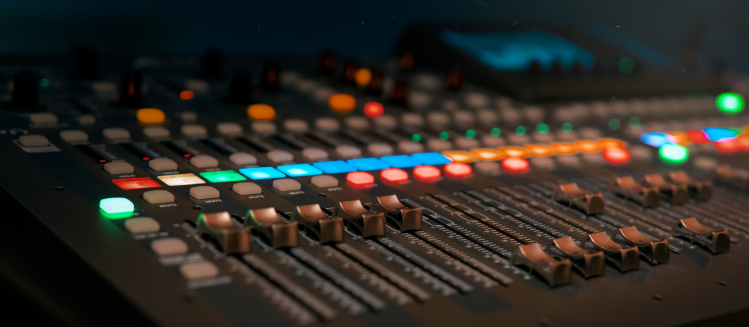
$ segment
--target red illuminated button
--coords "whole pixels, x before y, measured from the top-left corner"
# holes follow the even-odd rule
[[[407,172],[401,169],[395,168],[389,168],[391,169],[386,169],[381,171],[381,178],[389,182],[400,182],[408,180],[409,176]]]
[[[384,113],[384,109],[383,105],[377,102],[369,102],[364,105],[364,112],[367,117],[371,118],[375,118],[380,116]]]
[[[740,150],[740,146],[736,139],[732,139],[730,140],[722,141],[713,143],[714,147],[721,152],[726,153],[731,153],[736,152]]]
[[[366,172],[349,172],[346,177],[347,182],[355,186],[363,186],[370,185],[374,183],[374,176]]]
[[[615,165],[619,164],[623,164],[629,161],[631,156],[629,150],[622,148],[608,148],[603,151],[603,156],[606,161],[610,164]]]
[[[697,144],[704,144],[712,142],[710,140],[706,138],[705,134],[703,131],[693,130],[689,130],[687,131],[686,132],[687,136],[690,142]]]
[[[529,168],[529,162],[522,158],[516,158],[510,157],[510,158],[503,159],[501,163],[503,170],[509,173],[514,174],[522,173],[526,172]]]
[[[444,166],[445,173],[449,176],[455,178],[461,178],[465,177],[470,176],[472,172],[472,168],[470,165],[463,163],[449,163]]]
[[[413,169],[413,173],[415,177],[419,180],[423,182],[434,182],[439,179],[441,175],[441,171],[437,168],[433,166],[425,165],[423,166],[419,166]]]
[[[745,151],[749,151],[749,134],[739,134],[735,139],[735,141],[739,148]]]
[[[111,181],[124,190],[128,190],[149,188],[162,187],[159,183],[152,179],[148,177],[142,177],[138,178],[115,179]]]

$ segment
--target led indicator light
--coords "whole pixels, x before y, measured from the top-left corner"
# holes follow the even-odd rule
[[[259,167],[257,168],[248,168],[240,169],[239,172],[253,180],[260,180],[267,179],[282,178],[286,176],[285,174],[271,167]]]
[[[318,175],[323,174],[321,170],[316,168],[309,164],[296,164],[294,165],[286,165],[275,167],[279,170],[287,175],[292,176],[290,177],[307,176]]]
[[[525,148],[521,147],[500,147],[499,150],[502,151],[505,156],[510,157],[517,157],[524,158],[529,156],[528,152]]]
[[[711,142],[706,136],[704,132],[703,131],[691,130],[687,130],[686,133],[688,138],[691,143],[700,144],[706,144]]]
[[[170,186],[191,185],[198,184],[203,184],[206,182],[192,173],[188,173],[186,174],[166,175],[158,176],[157,178],[167,185]]]
[[[473,154],[481,160],[484,161],[492,161],[499,160],[505,157],[503,153],[500,151],[492,149],[472,149]]]
[[[737,131],[731,129],[715,127],[703,128],[704,133],[705,132],[707,138],[712,141],[716,142],[733,139],[738,133]]]
[[[713,145],[717,150],[723,153],[731,153],[739,151],[741,149],[739,144],[738,139],[732,139],[730,140],[714,142]]]
[[[127,216],[131,216],[134,210],[134,206],[132,202],[126,198],[118,197],[114,197],[112,198],[106,198],[101,200],[99,206],[102,211],[107,214],[109,218],[121,218]]]
[[[628,124],[630,128],[636,129],[640,127],[641,126],[641,122],[639,118],[637,117],[632,117],[628,120]]]
[[[364,112],[367,117],[371,118],[375,118],[380,116],[384,113],[384,109],[383,105],[377,102],[369,102],[364,105]]]
[[[357,170],[355,167],[343,161],[331,161],[314,163],[313,166],[319,169],[328,174],[340,173],[349,172],[353,172]]]
[[[620,123],[619,119],[614,118],[608,121],[608,127],[612,130],[616,131],[617,130],[621,127],[621,123]]]
[[[536,125],[536,129],[538,133],[543,134],[548,134],[550,130],[548,125],[546,124],[540,123]]]
[[[441,175],[441,171],[437,168],[433,166],[425,165],[426,166],[421,166],[414,168],[413,173],[416,178],[420,181],[425,182],[433,182],[438,181]]]
[[[328,99],[328,104],[331,109],[336,112],[342,113],[346,113],[350,112],[354,109],[356,105],[356,101],[353,96],[346,94],[340,93],[331,95]]]
[[[511,174],[517,174],[526,172],[529,168],[529,162],[522,158],[511,157],[505,159],[501,161],[501,163],[503,170]]]
[[[566,133],[570,133],[573,131],[573,127],[571,123],[563,123],[561,127],[562,132]]]
[[[518,126],[517,128],[516,126],[515,133],[518,135],[522,136],[526,134],[526,128],[523,126]]]
[[[470,176],[472,173],[472,168],[470,165],[463,163],[452,163],[444,165],[445,174],[453,178],[462,178]]]
[[[136,116],[138,120],[141,124],[162,124],[165,120],[165,116],[164,112],[159,109],[153,108],[142,108],[137,111]]]
[[[413,134],[412,137],[412,141],[415,142],[420,142],[422,138],[420,134]]]
[[[630,152],[627,149],[615,147],[611,147],[613,148],[608,148],[603,151],[603,158],[610,164],[615,165],[627,163],[630,160],[631,156]]]
[[[449,138],[449,133],[444,131],[439,134],[439,138],[442,140],[448,140]]]
[[[116,179],[112,180],[112,182],[124,190],[142,189],[147,188],[152,188],[161,187],[161,185],[150,177],[140,177],[136,178]]]
[[[465,135],[466,135],[467,138],[472,139],[476,137],[476,132],[474,130],[470,129],[468,130],[467,130]]]
[[[472,153],[464,151],[446,151],[441,153],[448,158],[453,162],[472,162],[476,160],[477,159]]]
[[[735,114],[741,112],[744,108],[744,100],[739,94],[727,92],[719,95],[716,100],[716,104],[719,109],[724,112],[731,114]]]
[[[493,128],[492,128],[490,132],[490,135],[494,137],[499,137],[501,134],[501,129],[497,127]]]
[[[670,144],[664,144],[659,150],[659,154],[661,158],[664,162],[675,164],[680,164],[686,161],[688,157],[688,151],[686,147],[680,145]]]
[[[364,172],[352,172],[347,174],[346,179],[349,184],[356,186],[366,186],[374,184],[374,176],[368,173]]]
[[[265,104],[253,104],[248,107],[247,112],[249,117],[254,120],[272,120],[275,116],[275,110],[272,106]]]
[[[410,156],[418,160],[423,164],[428,165],[437,165],[449,163],[452,161],[445,156],[439,153],[433,152],[429,152],[425,153],[415,153]]]
[[[530,144],[525,146],[525,147],[529,153],[535,156],[542,157],[551,156],[555,154],[554,150],[555,149],[551,146],[540,144]]]
[[[243,181],[247,179],[247,178],[240,174],[232,170],[226,170],[222,171],[201,172],[200,176],[213,183],[230,182],[239,181]]]
[[[365,171],[374,170],[378,170],[390,168],[388,164],[378,159],[374,158],[361,158],[357,159],[352,159],[347,161],[347,162],[360,170]]]
[[[386,163],[391,167],[396,168],[406,168],[418,166],[422,164],[420,161],[414,158],[407,155],[396,155],[390,156],[380,157],[380,160]]]
[[[193,91],[187,90],[183,91],[181,91],[179,95],[180,99],[185,100],[189,100],[193,99],[195,95]]]
[[[372,73],[369,69],[365,68],[361,68],[356,71],[354,78],[357,85],[361,88],[363,88],[367,86],[370,82],[372,77]]]
[[[409,176],[407,172],[401,169],[395,168],[386,169],[381,171],[380,177],[384,180],[390,182],[402,182],[408,180]]]

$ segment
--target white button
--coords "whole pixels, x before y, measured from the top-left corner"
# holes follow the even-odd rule
[[[156,232],[160,230],[160,224],[152,218],[144,217],[139,218],[132,218],[125,221],[124,225],[127,230],[133,234],[151,232]]]
[[[351,116],[344,119],[344,125],[349,128],[358,130],[367,129],[369,126],[369,122],[366,118],[359,116]]]
[[[257,134],[267,135],[276,133],[276,126],[274,123],[268,122],[253,122],[251,126],[252,130]]]
[[[371,155],[376,156],[383,156],[392,155],[394,151],[392,147],[390,145],[382,143],[376,143],[368,145],[367,150]]]
[[[460,104],[455,100],[448,99],[443,101],[442,109],[450,112],[457,110],[460,108]]]
[[[196,124],[187,124],[189,125],[185,125],[181,126],[181,133],[186,136],[194,136],[205,135],[207,134],[207,130],[204,126]]]
[[[273,182],[273,187],[280,191],[296,191],[301,189],[301,184],[297,181],[293,179],[289,179],[287,178],[285,179],[278,179]]]
[[[415,113],[405,113],[400,116],[401,122],[405,125],[412,126],[417,128],[423,126],[424,122],[424,121],[423,117],[419,114]]]
[[[240,195],[248,195],[259,194],[263,193],[261,188],[258,184],[250,182],[242,182],[233,185],[232,190],[236,193]]]
[[[502,120],[507,122],[512,123],[518,122],[521,118],[521,116],[519,110],[512,108],[503,108],[501,111],[500,115]]]
[[[164,171],[175,170],[179,169],[177,164],[174,160],[167,158],[156,158],[149,161],[149,168],[150,168],[155,171]]]
[[[582,137],[588,139],[594,139],[599,138],[603,135],[599,129],[588,127],[584,127],[580,129],[580,130]]]
[[[530,139],[528,136],[524,135],[511,134],[508,136],[508,140],[509,144],[514,145],[521,145],[525,144],[530,143]]]
[[[130,163],[124,162],[119,161],[117,162],[109,162],[104,165],[103,169],[110,174],[130,174],[134,173],[134,168]]]
[[[30,114],[29,117],[30,121],[35,124],[55,124],[59,121],[56,115],[52,113],[33,113],[35,114]]]
[[[150,126],[148,127],[144,127],[143,130],[143,134],[150,138],[161,137],[165,137],[170,135],[170,131],[165,127],[161,126]]]
[[[500,170],[500,165],[498,162],[490,161],[492,162],[487,161],[485,162],[483,161],[475,163],[475,167],[476,169],[482,172],[490,174],[499,172]]]
[[[427,142],[427,147],[432,151],[444,151],[452,149],[452,144],[451,142],[437,139],[432,139]]]
[[[469,93],[465,98],[465,102],[468,106],[473,107],[484,107],[489,105],[489,99],[486,95],[479,93]]]
[[[495,123],[498,119],[498,114],[496,111],[489,109],[482,109],[477,112],[479,123],[486,125],[491,125]]]
[[[190,123],[197,121],[198,117],[197,113],[188,111],[189,112],[184,112],[180,113],[181,122]]]
[[[174,202],[175,198],[173,194],[166,190],[152,190],[144,192],[143,197],[144,200],[151,204],[170,203]]]
[[[436,127],[444,126],[449,124],[450,120],[449,116],[446,113],[442,112],[431,112],[427,114],[427,120],[430,124],[435,126]]]
[[[496,137],[489,135],[485,135],[483,136],[482,136],[481,140],[484,145],[488,147],[495,147],[502,146],[506,145],[506,144],[505,140],[501,137]]]
[[[219,163],[217,159],[211,156],[205,155],[201,155],[190,158],[190,163],[194,166],[198,168],[207,168],[218,167]]]
[[[210,84],[207,81],[203,80],[193,79],[189,79],[184,82],[185,89],[196,92],[197,93],[204,93],[208,92],[210,88]]]
[[[298,133],[303,133],[308,131],[309,130],[309,126],[307,122],[303,120],[299,119],[288,119],[284,121],[283,125],[286,130],[291,132]]]
[[[328,175],[318,175],[320,176],[315,176],[311,178],[310,182],[314,185],[320,188],[335,187],[339,185],[339,180],[336,178],[332,176]]]
[[[349,145],[344,145],[336,147],[336,153],[340,156],[344,158],[353,158],[361,156],[362,153],[360,149],[357,147]]]
[[[554,141],[554,137],[550,134],[533,133],[533,138],[536,142],[541,143],[550,143]]]
[[[219,134],[226,135],[237,134],[241,134],[243,130],[242,126],[236,123],[230,122],[225,122],[217,124],[216,128],[219,133]]]
[[[454,121],[457,125],[470,125],[474,123],[474,117],[473,113],[469,111],[461,110],[462,111],[457,111],[453,113],[453,117]]]
[[[557,161],[561,164],[568,167],[572,167],[575,168],[580,166],[581,164],[580,157],[575,155],[570,155],[566,156],[559,156],[557,157]]]
[[[340,128],[340,123],[335,119],[331,117],[320,117],[315,120],[315,126],[317,129],[329,132],[333,132],[339,130]]]
[[[275,163],[293,161],[293,154],[287,151],[283,150],[275,149],[267,153],[267,158]]]
[[[394,116],[388,115],[383,115],[374,119],[374,124],[379,127],[385,129],[392,129],[396,127],[397,127],[397,120]]]
[[[96,119],[95,116],[91,115],[81,115],[80,117],[79,115],[78,121],[80,125],[92,125],[96,123]]]
[[[104,137],[111,140],[120,139],[125,139],[130,138],[131,135],[129,131],[123,128],[104,128],[103,133]]]
[[[189,194],[196,199],[203,199],[220,198],[220,192],[215,188],[210,186],[198,186],[190,188]]]
[[[247,165],[254,164],[258,161],[254,155],[246,153],[235,153],[231,155],[230,154],[229,160],[233,163],[237,165]]]
[[[549,157],[539,157],[537,158],[531,158],[530,163],[534,168],[540,168],[550,170],[555,168],[555,164],[554,159],[553,159]]]
[[[408,100],[409,107],[419,109],[425,108],[432,104],[433,100],[432,96],[426,93],[414,91],[409,95]]]
[[[176,238],[164,238],[155,240],[151,244],[151,248],[153,252],[161,256],[187,253],[188,248],[186,243],[180,239]]]
[[[22,146],[27,147],[39,147],[46,146],[50,145],[48,140],[45,136],[41,135],[24,135],[19,137],[18,141]]]
[[[65,130],[60,132],[60,137],[64,140],[68,142],[75,141],[84,141],[88,140],[88,135],[86,132],[79,130]]]
[[[325,150],[317,148],[307,148],[302,151],[302,155],[308,160],[319,160],[328,158],[328,154]]]
[[[422,144],[411,141],[402,141],[398,143],[398,149],[402,152],[409,154],[423,151],[424,147]]]
[[[541,121],[544,117],[545,115],[544,110],[538,107],[527,107],[523,109],[523,112],[526,118],[530,121],[535,123]]]
[[[718,163],[716,159],[709,157],[702,156],[698,156],[694,158],[693,165],[698,168],[703,170],[710,171],[714,170],[717,167]]]
[[[189,280],[201,279],[214,277],[218,275],[219,271],[218,267],[214,264],[210,262],[206,261],[202,261],[202,262],[182,264],[179,269],[182,276]]]
[[[466,137],[462,136],[461,137],[457,137],[455,141],[456,146],[461,149],[467,149],[476,148],[480,145],[478,140],[476,139],[470,139]]]

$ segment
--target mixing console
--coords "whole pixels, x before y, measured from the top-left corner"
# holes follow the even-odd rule
[[[733,93],[719,95],[712,91],[641,97],[601,97],[526,103],[473,83],[458,67],[445,71],[419,66],[419,57],[407,51],[393,60],[345,61],[329,52],[314,60],[267,62],[224,59],[219,51],[209,51],[202,59],[141,57],[126,65],[102,58],[100,70],[94,50],[79,50],[75,64],[9,63],[0,70],[8,78],[0,88],[5,97],[0,112],[0,185],[3,191],[4,221],[37,220],[118,293],[154,324],[172,326],[448,326],[452,325],[581,326],[680,325],[749,309],[749,258],[742,246],[749,237],[749,165],[749,119],[740,113],[744,99]],[[22,233],[21,244],[37,241],[33,233]],[[98,325],[117,325],[117,318],[105,317]]]

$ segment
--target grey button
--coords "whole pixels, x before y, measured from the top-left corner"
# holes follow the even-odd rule
[[[196,199],[205,199],[220,198],[220,193],[216,188],[209,186],[197,186],[190,188],[189,194]]]
[[[535,158],[531,158],[530,162],[531,166],[535,167],[536,168],[540,168],[550,170],[555,168],[555,162],[553,158],[549,157],[539,157]]]
[[[279,179],[274,181],[272,186],[280,191],[296,191],[301,189],[301,184],[297,181],[293,179],[287,179]]]
[[[96,123],[96,119],[95,116],[91,115],[81,115],[80,117],[79,115],[78,121],[80,125],[92,125]]]
[[[300,133],[306,132],[309,130],[309,126],[307,122],[303,120],[299,119],[288,119],[283,122],[284,129],[285,129],[291,132]]]
[[[241,195],[249,195],[260,194],[262,193],[262,189],[258,184],[250,182],[240,182],[242,183],[237,183],[232,186],[232,190],[238,194]]]
[[[255,133],[264,135],[277,133],[276,132],[276,126],[274,123],[268,122],[253,122],[251,126],[252,129]]]
[[[397,127],[398,123],[396,118],[390,115],[381,115],[383,116],[376,117],[374,120],[374,124],[378,127],[385,129],[393,129]]]
[[[422,116],[420,114],[416,113],[403,113],[400,117],[402,123],[405,125],[416,127],[420,127],[424,124],[424,120]]]
[[[367,148],[367,150],[371,155],[376,156],[385,156],[392,155],[394,151],[392,146],[382,143],[373,143],[375,144],[370,144]]]
[[[315,176],[311,178],[310,182],[314,185],[321,188],[334,187],[338,186],[340,181],[336,178],[332,176],[328,175],[318,175],[320,176]]]
[[[130,138],[131,135],[129,131],[123,128],[104,128],[103,133],[104,137],[110,140],[121,139],[125,139]]]
[[[448,141],[441,140],[437,139],[432,139],[427,142],[427,147],[432,151],[444,151],[452,149],[452,145],[453,144]]]
[[[188,247],[186,243],[180,239],[171,237],[173,238],[165,238],[154,240],[151,244],[151,248],[153,252],[161,256],[180,254],[187,253]]]
[[[409,154],[419,152],[423,152],[424,148],[422,144],[411,141],[402,141],[398,143],[398,149],[403,152]]]
[[[508,137],[509,144],[514,145],[521,145],[530,143],[530,139],[528,136],[524,135],[511,134]]]
[[[235,154],[230,155],[229,160],[233,163],[237,165],[245,165],[254,164],[257,162],[257,158],[253,155],[246,153],[233,153]]]
[[[180,272],[183,277],[189,280],[194,280],[214,277],[218,275],[219,271],[218,267],[214,264],[210,262],[206,261],[191,263],[182,264],[179,269]]]
[[[105,164],[103,169],[110,174],[130,174],[134,173],[134,167],[130,164],[126,162],[116,161],[118,162],[110,162]]]
[[[349,145],[344,145],[336,147],[336,153],[340,156],[347,159],[352,158],[358,157],[362,154],[361,150],[357,147]]]
[[[27,147],[39,147],[46,146],[50,145],[48,140],[45,136],[41,135],[24,135],[19,137],[18,141],[22,146]]]
[[[489,135],[484,135],[481,140],[484,145],[490,147],[495,147],[502,146],[506,145],[505,140],[501,137],[496,137]]]
[[[149,161],[149,168],[153,169],[155,171],[163,171],[176,170],[179,168],[178,167],[177,163],[173,160],[168,158],[156,158]]]
[[[308,160],[319,160],[328,158],[328,154],[325,150],[317,148],[307,148],[302,151],[302,155]]]
[[[180,118],[182,122],[189,123],[197,121],[198,117],[197,113],[189,111],[185,112],[180,113]]]
[[[366,118],[359,116],[349,116],[351,117],[347,117],[344,121],[344,125],[349,128],[357,130],[367,129],[369,126],[369,122]]]
[[[60,132],[60,136],[63,140],[68,142],[75,141],[87,141],[89,138],[87,133],[83,131],[79,130],[65,130]]]
[[[294,155],[289,152],[284,150],[280,150],[276,149],[277,150],[272,150],[269,152],[267,154],[268,159],[276,163],[284,162],[293,161],[293,156]]]
[[[127,230],[133,234],[151,232],[156,232],[160,230],[160,225],[157,221],[152,218],[144,217],[140,218],[132,218],[125,221],[124,225]]]
[[[479,141],[476,139],[472,139],[462,136],[461,137],[457,137],[455,141],[457,147],[461,149],[465,149],[478,148],[479,146]]]
[[[205,155],[201,155],[190,158],[190,163],[194,166],[198,168],[207,168],[218,167],[219,163],[217,159],[211,156]]]
[[[174,195],[170,192],[166,190],[153,190],[144,192],[143,197],[144,200],[151,204],[170,203],[174,203],[175,199]]]
[[[186,136],[194,136],[205,135],[207,134],[207,130],[204,126],[196,124],[186,124],[188,125],[183,125],[181,128],[181,133]]]
[[[438,127],[448,125],[450,121],[450,119],[446,113],[442,112],[431,112],[427,114],[427,120],[430,124]]]
[[[170,135],[170,131],[165,127],[161,126],[151,126],[147,127],[143,127],[143,134],[150,138],[161,137],[165,137]]]
[[[457,111],[453,113],[453,117],[454,121],[457,125],[469,125],[473,124],[475,119],[473,113],[469,111],[461,110],[463,111]]]
[[[340,123],[335,119],[331,117],[320,117],[315,120],[315,126],[317,129],[329,132],[333,132],[339,130],[340,128]]]
[[[46,113],[38,113],[30,114],[29,117],[30,121],[35,124],[54,124],[58,123],[58,119],[56,115],[52,113],[48,113],[44,112]]]
[[[216,128],[219,133],[223,135],[232,134],[238,134],[242,133],[243,129],[242,126],[236,123],[230,122],[225,122],[217,124]]]
[[[491,174],[496,173],[500,171],[500,164],[497,162],[492,161],[489,161],[485,162],[478,162],[475,164],[475,168],[480,171],[486,173]]]

